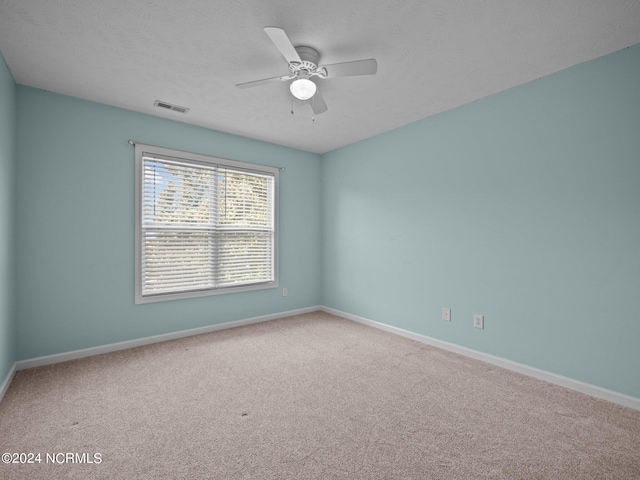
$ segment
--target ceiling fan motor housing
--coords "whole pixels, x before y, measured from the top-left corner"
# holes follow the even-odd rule
[[[289,68],[293,75],[302,70],[306,70],[310,73],[313,73],[317,70],[320,57],[318,51],[310,47],[301,46],[299,47],[294,47],[299,56],[302,61],[303,62],[299,64],[295,63],[290,63]]]

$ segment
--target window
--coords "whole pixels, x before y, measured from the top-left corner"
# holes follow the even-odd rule
[[[278,169],[172,150],[136,143],[136,304],[181,298],[277,287],[277,211]]]

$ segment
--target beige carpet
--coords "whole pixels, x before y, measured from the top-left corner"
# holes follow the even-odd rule
[[[0,464],[1,479],[322,479],[640,479],[640,412],[632,410],[330,315],[319,312],[18,372],[0,406],[0,452],[41,453],[41,464]],[[70,458],[86,463],[71,463],[62,453],[79,454]],[[47,453],[60,463],[50,463]]]

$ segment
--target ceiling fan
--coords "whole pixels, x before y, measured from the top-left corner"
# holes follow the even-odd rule
[[[289,64],[289,75],[273,77],[245,83],[237,84],[237,88],[248,88],[276,82],[293,80],[290,85],[290,90],[293,96],[301,100],[308,100],[315,115],[328,111],[327,106],[315,82],[311,80],[312,76],[324,79],[364,75],[374,75],[377,71],[377,63],[375,59],[358,60],[321,66],[318,64],[320,56],[317,50],[304,46],[294,47],[284,30],[278,27],[264,27],[264,30]]]

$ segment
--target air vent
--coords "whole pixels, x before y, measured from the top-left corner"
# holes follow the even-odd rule
[[[185,114],[189,111],[189,108],[179,106],[170,104],[159,100],[155,100],[154,106],[174,111]]]

